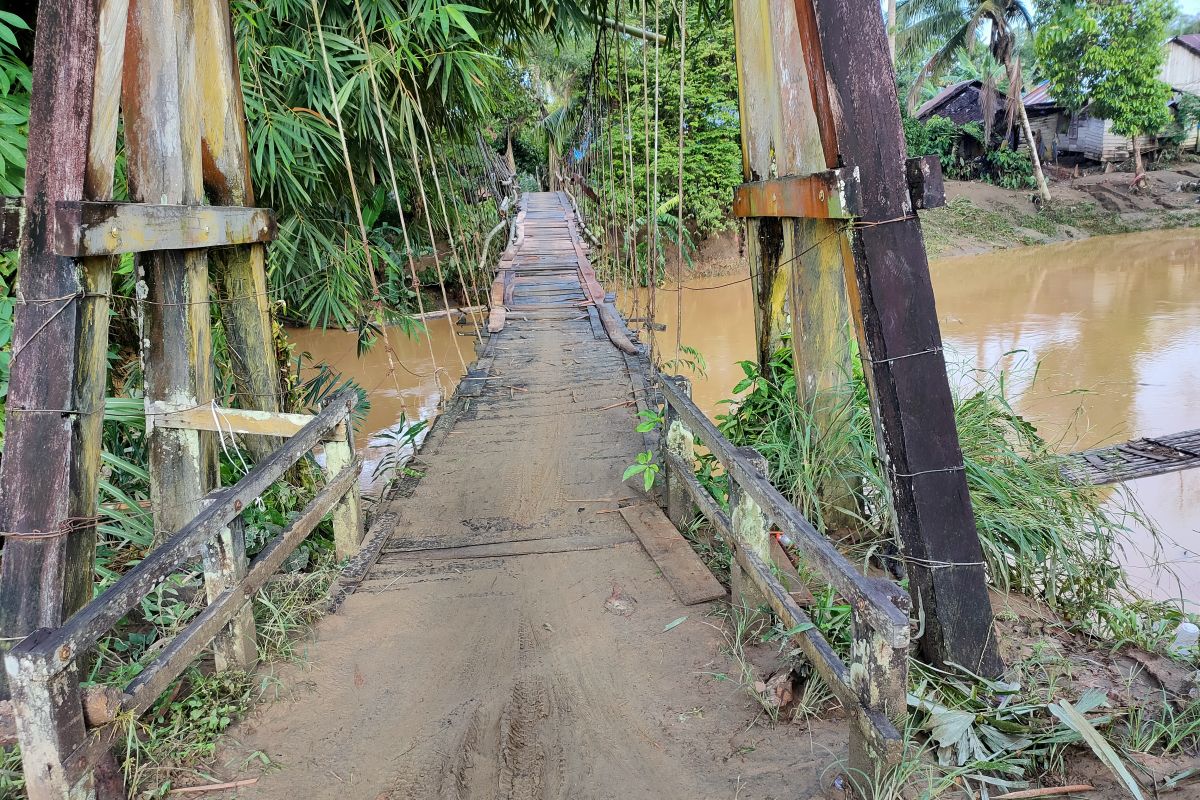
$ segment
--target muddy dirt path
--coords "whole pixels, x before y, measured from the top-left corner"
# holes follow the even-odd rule
[[[771,723],[740,685],[739,667],[729,658],[722,604],[682,606],[616,510],[619,501],[642,502],[620,476],[644,445],[631,404],[633,385],[626,358],[610,344],[593,316],[546,274],[519,281],[505,331],[493,337],[481,363],[489,367],[475,397],[461,396],[434,429],[421,456],[422,477],[410,496],[390,499],[378,516],[396,521],[381,557],[357,592],[316,628],[305,666],[285,669],[278,677],[279,698],[233,731],[221,759],[231,777],[259,776],[240,796],[266,798],[548,800],[809,798],[819,794],[822,775],[846,753],[845,722],[816,723],[816,727]],[[551,270],[567,254],[527,238],[523,253]],[[533,196],[530,209],[558,207],[558,202]],[[254,770],[255,752],[267,755],[271,766]]]

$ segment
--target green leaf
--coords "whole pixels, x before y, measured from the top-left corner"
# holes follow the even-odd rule
[[[1079,734],[1102,762],[1123,782],[1126,788],[1135,800],[1146,800],[1139,786],[1111,745],[1079,711],[1068,700],[1063,700],[1058,703],[1053,703],[1048,706],[1049,710],[1066,725]]]
[[[663,628],[663,632],[667,632],[680,625],[689,618],[685,615],[678,618],[670,622]]]

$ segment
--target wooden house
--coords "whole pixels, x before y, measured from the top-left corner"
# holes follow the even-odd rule
[[[1166,57],[1159,78],[1170,85],[1177,96],[1181,93],[1200,95],[1200,34],[1188,34],[1174,37],[1165,44]],[[1200,145],[1200,125],[1193,124],[1185,131],[1180,147],[1196,150]]]
[[[915,112],[915,117],[924,123],[934,116],[940,116],[949,119],[959,126],[974,122],[983,124],[985,103],[983,83],[978,80],[965,80],[943,88],[933,97],[921,105]],[[1006,95],[995,89],[991,105],[993,139],[1004,134],[1004,126]],[[983,154],[982,144],[971,136],[963,136],[963,157],[973,157]]]
[[[1026,94],[1023,100],[1039,155],[1044,161],[1053,161],[1064,155],[1080,156],[1098,162],[1117,162],[1126,160],[1133,157],[1133,143],[1129,137],[1119,135],[1113,131],[1111,121],[1092,115],[1087,106],[1074,115],[1054,100],[1050,93],[1048,83],[1042,83]],[[1153,136],[1140,136],[1138,142],[1143,154],[1158,149],[1158,139]],[[1020,135],[1018,149],[1027,150],[1028,145]]]

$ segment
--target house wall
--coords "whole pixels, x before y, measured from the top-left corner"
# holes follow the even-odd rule
[[[1044,161],[1052,159],[1056,150],[1055,144],[1059,134],[1058,130],[1060,121],[1064,115],[1060,113],[1029,115],[1029,125],[1035,139],[1040,145],[1038,155]],[[1017,124],[1018,138],[1018,151],[1028,151],[1029,146],[1021,132]],[[1061,150],[1061,146],[1057,149]]]
[[[1103,120],[1084,115],[1071,122],[1067,133],[1059,137],[1060,152],[1078,153],[1096,161],[1123,161],[1132,157],[1133,153],[1131,138],[1118,135],[1112,129],[1111,120]],[[1157,148],[1157,141],[1155,137],[1139,136],[1138,141],[1143,153]]]
[[[1167,53],[1166,60],[1160,73],[1160,79],[1177,89],[1200,95],[1200,56],[1193,51],[1175,42],[1169,42],[1166,47]]]

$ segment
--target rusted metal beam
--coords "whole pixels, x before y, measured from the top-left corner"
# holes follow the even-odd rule
[[[939,157],[933,154],[921,157],[913,157],[906,160],[906,176],[910,198],[914,210],[930,209],[945,206],[945,190],[941,165]]]
[[[168,250],[183,250],[265,242],[273,240],[277,232],[275,216],[269,209],[226,206],[170,205],[106,202],[64,202],[58,204],[55,214],[55,253],[71,257],[102,256]]]
[[[861,191],[856,167],[829,170],[804,176],[791,176],[745,183],[735,188],[733,210],[734,217],[774,217],[828,219],[849,219],[862,215]]]
[[[19,247],[20,235],[24,217],[24,199],[20,197],[0,197],[0,252],[15,250]]]

